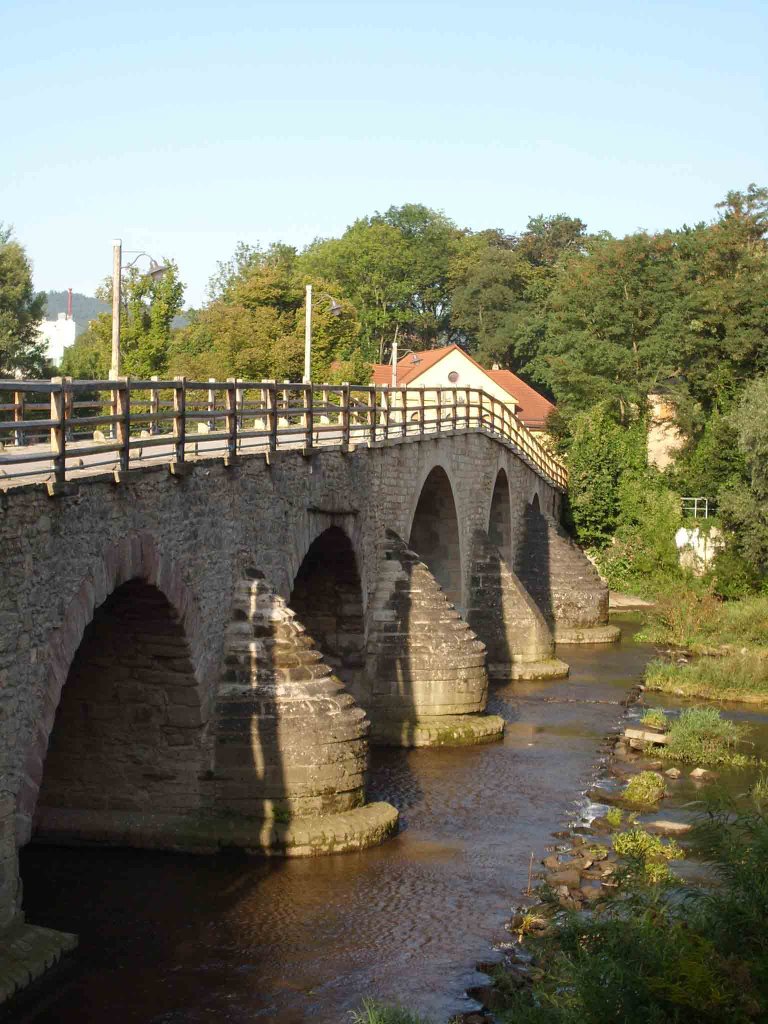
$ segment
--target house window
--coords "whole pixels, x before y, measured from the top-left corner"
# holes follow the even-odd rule
[[[458,371],[453,371],[449,372],[448,377],[449,382],[454,384],[458,381],[459,377]]]

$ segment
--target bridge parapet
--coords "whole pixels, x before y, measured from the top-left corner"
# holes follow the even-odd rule
[[[221,455],[227,465],[233,464],[239,454],[299,447],[307,454],[318,446],[339,445],[344,448],[473,431],[485,432],[510,446],[521,459],[560,491],[567,487],[567,473],[562,463],[521,423],[507,405],[479,388],[406,388],[240,380],[198,382],[185,379],[88,381],[55,378],[41,381],[0,381],[0,472],[10,480],[46,477],[52,494],[60,491],[68,480],[108,469],[120,483],[128,472],[150,462],[167,461],[173,474],[183,473],[186,461],[198,455]],[[48,433],[50,445],[38,443]]]

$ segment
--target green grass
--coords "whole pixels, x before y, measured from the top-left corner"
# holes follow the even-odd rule
[[[609,808],[604,817],[608,823],[613,828],[617,828],[621,826],[623,815],[621,809],[615,806]]]
[[[748,727],[734,722],[722,716],[718,709],[710,707],[694,707],[684,709],[679,716],[671,722],[668,732],[668,744],[654,752],[666,759],[696,764],[717,765],[729,765],[735,767],[742,767],[755,762],[755,758],[741,752],[737,748],[744,740],[749,731]]]
[[[647,667],[645,681],[647,689],[712,700],[728,700],[752,703],[768,703],[768,655],[762,652],[752,651],[745,653],[731,654],[719,657],[703,657],[686,664],[676,664],[661,660],[652,661]]]
[[[665,730],[668,726],[668,719],[663,709],[656,708],[654,709],[648,709],[643,716],[640,724],[645,727]]]
[[[651,807],[657,804],[665,794],[665,785],[663,779],[657,773],[650,771],[643,771],[634,776],[629,782],[622,793],[622,802],[634,807]]]
[[[364,999],[360,1010],[350,1012],[350,1024],[432,1024],[428,1019],[413,1013],[401,1007],[387,1004],[371,999]]]
[[[758,806],[762,806],[768,804],[768,772],[762,770],[758,778],[753,784],[749,792],[752,798]]]
[[[722,601],[703,589],[693,589],[688,586],[680,586],[658,596],[656,606],[645,613],[645,626],[637,636],[638,640],[690,649],[696,651],[725,647],[739,649],[743,647],[765,648],[768,643],[768,595],[757,595],[734,601]]]

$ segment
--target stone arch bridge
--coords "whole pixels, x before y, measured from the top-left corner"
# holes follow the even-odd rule
[[[24,925],[16,849],[30,840],[127,845],[208,852],[230,844],[265,854],[308,855],[366,847],[394,831],[397,814],[388,804],[366,804],[364,782],[368,742],[414,745],[490,742],[500,737],[504,722],[484,713],[489,677],[564,676],[568,667],[555,656],[555,642],[604,641],[615,638],[607,622],[607,592],[591,565],[559,526],[562,494],[546,475],[497,434],[480,427],[426,436],[255,454],[234,461],[201,455],[178,474],[157,463],[125,476],[95,472],[51,496],[40,484],[20,482],[0,494],[0,933],[42,943],[42,964],[52,959],[66,938]]]

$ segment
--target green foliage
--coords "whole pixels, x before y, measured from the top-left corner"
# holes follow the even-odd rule
[[[45,308],[45,294],[34,292],[31,265],[24,249],[13,237],[12,229],[0,223],[0,377],[12,377],[17,370],[25,377],[41,378],[47,376],[50,370],[45,358],[45,344],[38,338],[37,329],[44,316]]]
[[[668,743],[661,749],[660,756],[677,761],[706,765],[728,764],[736,767],[749,763],[753,760],[736,751],[736,747],[743,741],[749,728],[724,717],[715,707],[691,707],[685,709],[670,724],[668,732]]]
[[[643,473],[644,461],[644,430],[641,423],[636,422],[627,428],[617,423],[607,405],[601,404],[588,412],[574,416],[569,425],[570,436],[560,445],[566,454],[569,473],[568,503],[570,516],[578,539],[584,545],[601,547],[608,543],[620,522],[622,513],[621,494],[622,486],[626,492],[625,473]]]
[[[612,828],[616,828],[620,827],[623,818],[623,814],[620,808],[614,806],[609,808],[605,815],[605,819]]]
[[[683,901],[668,880],[656,885],[642,871],[626,879],[616,898],[593,916],[566,914],[544,938],[527,941],[541,966],[531,990],[508,984],[505,988],[507,1007],[498,1017],[505,1024],[599,1024],[642,1021],[657,1024],[720,1024],[725,1021],[741,1024],[764,1020],[768,997],[768,940],[764,926],[768,909],[768,823],[760,813],[734,814],[732,807],[712,812],[691,834],[698,853],[710,862],[721,883],[710,889],[689,889]],[[624,840],[642,855],[666,857],[646,844],[658,842],[650,837]]]
[[[364,999],[361,1009],[350,1013],[351,1024],[431,1024],[426,1018],[408,1011],[401,1007],[389,1005],[372,999]]]
[[[753,573],[757,583],[768,582],[768,374],[751,382],[746,388],[730,417],[730,423],[738,440],[738,446],[745,465],[744,480],[731,480],[722,487],[719,494],[720,511],[724,524],[730,532],[730,546]]]
[[[680,664],[659,660],[651,662],[646,669],[646,684],[649,689],[690,697],[697,697],[713,700],[743,701],[758,703],[768,702],[768,655],[758,651],[745,651],[718,657],[703,657],[690,663]]]
[[[630,779],[622,794],[622,802],[633,807],[651,807],[657,804],[665,794],[665,785],[661,775],[651,771],[642,771]]]
[[[265,250],[240,243],[231,261],[220,265],[209,286],[211,303],[193,318],[190,324],[175,334],[168,362],[173,371],[197,378],[225,378],[299,380],[303,376],[305,309],[305,284],[313,284],[312,337],[312,375],[315,380],[334,382],[334,365],[340,362],[344,380],[368,382],[369,365],[360,349],[360,326],[354,306],[339,293],[335,282],[305,274],[300,269],[295,248],[278,243]],[[341,308],[340,315],[334,316],[331,311],[332,296]]]
[[[653,728],[662,730],[666,730],[669,724],[669,720],[663,709],[659,708],[647,709],[641,719],[640,724],[646,728]]]
[[[389,355],[394,339],[418,349],[453,340],[451,335],[449,278],[451,259],[459,250],[463,235],[452,221],[442,213],[419,204],[407,204],[357,220],[340,238],[316,241],[299,257],[299,268],[308,280],[317,277],[336,283],[341,296],[346,297],[358,312],[361,326],[361,343],[366,358],[382,360]]]
[[[661,885],[669,882],[673,878],[666,862],[684,858],[684,852],[675,841],[663,841],[660,837],[653,835],[637,826],[624,832],[613,835],[612,840],[616,853],[627,862],[622,880],[626,881],[627,876],[652,885]]]
[[[169,360],[173,332],[172,325],[183,306],[184,286],[179,279],[177,265],[171,260],[162,260],[168,269],[160,279],[155,280],[135,267],[124,274],[121,289],[121,310],[120,339],[122,375],[147,380],[151,375],[167,376],[169,369]],[[107,379],[111,364],[111,313],[101,313],[65,352],[62,362],[62,373],[77,379]],[[112,296],[111,280],[107,280],[96,296],[110,305]]]
[[[768,804],[768,771],[762,770],[758,778],[753,784],[750,789],[750,795],[757,805],[761,807]]]

